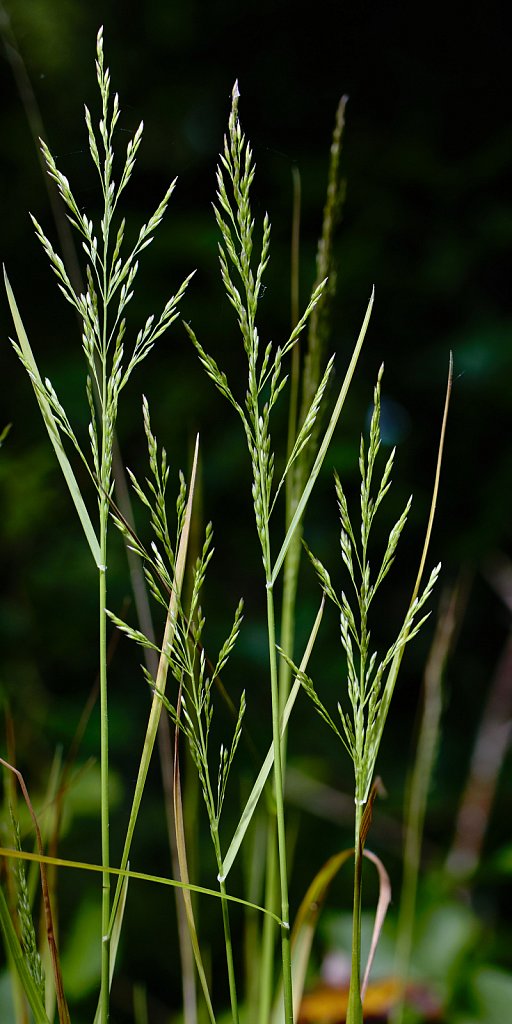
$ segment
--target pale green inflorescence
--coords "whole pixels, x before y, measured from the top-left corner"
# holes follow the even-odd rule
[[[131,179],[143,131],[143,122],[129,140],[118,186],[114,180],[114,137],[120,114],[118,94],[110,98],[110,71],[104,66],[103,33],[98,32],[96,69],[102,108],[98,129],[101,142],[97,138],[88,107],[85,112],[90,152],[99,177],[104,206],[98,233],[93,221],[79,208],[67,177],[59,170],[47,144],[40,142],[49,175],[55,182],[68,212],[68,218],[82,239],[82,246],[88,261],[86,271],[87,286],[83,294],[74,286],[61,258],[56,252],[39,223],[32,217],[37,235],[57,277],[60,289],[67,301],[76,309],[82,324],[82,344],[88,369],[87,394],[91,416],[89,430],[94,477],[106,489],[110,482],[114,433],[119,397],[134,369],[150,352],[157,338],[164,333],[178,316],[178,308],[192,275],[187,277],[166,304],[159,317],[149,316],[137,335],[131,353],[125,354],[126,308],[133,295],[133,286],[138,270],[140,253],[152,242],[154,233],[160,224],[177,181],[172,182],[150,219],[140,229],[136,243],[127,255],[122,255],[125,226],[124,217],[120,222],[113,242],[114,222],[120,197]],[[89,469],[89,464],[62,405],[50,381],[36,382],[31,372],[32,380],[51,407],[60,431],[69,438]],[[21,348],[15,344],[19,357],[27,365]]]
[[[338,710],[341,726],[334,719],[321,700],[311,678],[301,673],[301,681],[319,713],[345,746],[353,762],[355,777],[355,801],[363,805],[368,797],[384,727],[404,647],[419,631],[429,613],[418,619],[418,615],[430,596],[440,570],[440,564],[434,568],[421,595],[411,602],[396,638],[380,661],[376,651],[370,653],[370,608],[376,593],[393,564],[398,541],[406,523],[412,499],[408,500],[404,510],[390,532],[382,561],[376,575],[372,578],[369,559],[369,539],[375,516],[390,486],[395,453],[393,449],[386,463],[377,490],[373,486],[374,470],[381,443],[380,425],[381,367],[374,393],[374,407],[367,450],[362,436],[359,460],[361,480],[360,512],[361,516],[360,539],[356,538],[342,485],[336,474],[336,489],[341,525],[341,556],[351,579],[355,597],[351,602],[344,591],[336,593],[327,570],[320,561],[308,552],[326,594],[339,609],[341,640],[347,663],[347,685],[351,714],[346,712],[338,702]]]
[[[284,344],[274,350],[270,341],[262,354],[256,319],[263,277],[269,259],[270,223],[267,213],[263,219],[261,249],[256,268],[252,267],[254,223],[250,203],[250,193],[255,171],[251,148],[242,131],[238,117],[239,86],[235,83],[229,126],[217,174],[217,204],[215,213],[222,240],[219,244],[219,256],[222,279],[228,299],[236,312],[248,363],[248,378],[244,409],[233,393],[225,374],[200,343],[191,327],[187,329],[206,371],[219,390],[235,408],[242,420],[251,459],[253,475],[253,498],[256,521],[267,578],[271,575],[270,553],[268,549],[268,521],[288,472],[309,441],[332,368],[331,359],[308,409],[283,473],[273,495],[274,457],[271,444],[270,425],[271,413],[288,379],[283,373],[283,360],[294,346],[323,292],[326,282],[322,281],[314,291],[303,315]]]
[[[229,774],[240,738],[245,707],[245,691],[241,696],[238,714],[230,747],[220,746],[217,787],[212,784],[209,760],[209,737],[213,714],[212,689],[226,665],[238,637],[242,620],[243,601],[237,606],[232,627],[214,666],[208,663],[202,642],[205,619],[199,604],[201,592],[212,555],[213,529],[207,524],[202,550],[193,569],[190,601],[186,613],[180,601],[172,644],[165,652],[171,671],[179,685],[178,698],[173,701],[159,694],[173,721],[186,737],[201,784],[210,824],[218,827]],[[166,492],[169,470],[165,448],[159,456],[157,440],[152,432],[148,404],[145,398],[143,403],[144,423],[148,446],[150,474],[144,489],[133,473],[129,472],[135,492],[149,511],[151,525],[156,537],[149,553],[123,519],[114,514],[116,523],[123,533],[127,542],[144,560],[147,580],[153,595],[160,604],[166,608],[173,588],[177,551],[183,527],[186,502],[185,478],[180,474],[180,486],[176,503],[176,540],[171,538],[166,505]],[[140,631],[130,626],[110,611],[111,620],[134,641],[159,653],[160,649]],[[156,683],[146,671],[146,676],[153,691]]]
[[[17,910],[21,936],[21,940],[24,957],[28,970],[33,979],[43,1004],[45,996],[45,974],[38,948],[32,913],[26,874],[25,863],[20,859],[15,862],[14,874],[16,881]],[[14,846],[17,851],[21,851],[21,845],[19,824],[11,808],[11,818],[14,842]]]

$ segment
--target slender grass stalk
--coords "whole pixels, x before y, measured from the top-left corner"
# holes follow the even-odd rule
[[[293,1024],[293,1005],[289,911],[286,837],[284,811],[284,769],[281,749],[280,708],[273,594],[267,578],[267,611],[271,677],[272,723],[273,744],[275,753],[274,764],[278,850],[282,924],[281,933],[283,990],[286,1023]]]
[[[354,847],[354,877],[353,900],[352,929],[351,972],[347,1014],[347,1021],[362,1021],[361,978],[361,907],[362,885],[362,852],[361,835],[362,805],[356,802],[355,807]]]
[[[264,1024],[270,1020],[270,1016],[274,989],[274,956],[276,929],[274,920],[265,918],[263,922],[261,948],[261,960],[258,990],[259,1001],[258,1006],[258,1018],[259,1024]],[[265,906],[274,907],[279,903],[279,878],[277,848],[276,840],[277,836],[277,827],[275,811],[275,800],[272,798],[272,810],[267,815],[267,833],[265,867]]]
[[[246,1024],[257,1024],[259,1015],[258,1011],[260,1003],[259,997],[263,967],[264,923],[262,929],[259,915],[248,911],[244,916],[243,944],[244,948],[244,1000],[246,1011]],[[267,907],[272,903],[266,898],[266,873],[265,868],[268,833],[267,825],[268,811],[266,806],[260,808],[248,837],[243,853],[244,883],[245,892],[250,900],[264,902]],[[269,802],[268,795],[271,788],[267,787],[267,806]],[[272,851],[275,851],[275,839],[272,845]]]
[[[300,349],[301,339],[294,346],[291,356],[290,393],[288,423],[287,458],[291,458],[298,433],[304,422],[321,381],[328,335],[328,313],[336,278],[333,257],[333,243],[335,230],[339,220],[345,190],[339,171],[346,98],[342,98],[338,107],[332,141],[326,202],[317,253],[317,271],[314,289],[327,279],[327,284],[318,302],[312,311],[307,330],[307,350],[301,367]],[[299,571],[302,549],[302,524],[299,522],[285,558],[283,569],[283,591],[281,613],[280,646],[288,658],[293,658],[295,634],[295,614]],[[285,488],[285,523],[287,529],[292,522],[318,446],[318,423],[317,419],[310,442],[301,452],[286,479]],[[291,252],[291,328],[294,329],[300,318],[299,282],[300,254],[300,219],[301,183],[298,168],[293,168],[293,206]],[[263,942],[265,953],[261,975],[260,1024],[267,1024],[270,1005],[262,993],[270,989],[265,972],[271,970],[274,933],[271,919],[265,919]],[[281,658],[279,665],[279,689],[280,713],[282,717],[291,686],[291,669],[287,658]],[[286,764],[286,732],[282,740],[282,759]],[[274,861],[268,864],[269,875],[273,876]]]
[[[227,894],[226,884],[222,876],[223,869],[218,828],[217,826],[212,832],[212,836],[217,859],[217,864],[220,877],[219,886],[222,899],[222,913],[226,954],[232,1018],[234,1024],[238,1024],[239,1020],[238,1000],[236,979],[233,955],[233,948],[232,943],[228,904],[225,898]]]
[[[108,512],[101,503],[101,520],[100,543],[102,559],[105,569],[99,571],[99,620],[100,624],[99,639],[100,665],[100,733],[101,837],[102,863],[105,869],[102,881],[102,914],[101,965],[101,992],[100,999],[103,1024],[107,1024],[109,1017],[110,967],[110,937],[109,933],[110,911],[110,877],[108,870],[110,865],[109,814],[109,736],[108,719],[106,615],[107,607],[106,598],[106,549]]]

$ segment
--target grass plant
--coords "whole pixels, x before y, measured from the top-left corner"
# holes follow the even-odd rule
[[[338,702],[339,724],[323,703],[311,678],[302,672],[301,680],[318,713],[345,747],[353,763],[355,816],[354,853],[355,858],[352,948],[352,965],[347,1022],[357,1024],[362,1020],[361,983],[361,899],[363,850],[369,825],[365,811],[368,801],[378,753],[404,647],[418,632],[428,616],[423,614],[418,618],[431,594],[440,570],[439,565],[434,568],[422,593],[414,596],[395,639],[381,659],[370,647],[370,609],[376,594],[392,566],[400,537],[406,523],[411,504],[411,498],[390,533],[380,567],[372,577],[369,556],[369,540],[375,516],[390,487],[395,451],[388,458],[378,485],[374,486],[374,472],[381,444],[380,417],[382,366],[374,392],[374,405],[367,448],[361,436],[359,463],[361,480],[359,537],[353,526],[341,481],[336,474],[336,491],[341,524],[341,555],[355,594],[355,600],[351,602],[343,590],[338,596],[324,565],[310,553],[310,557],[325,593],[339,610],[341,642],[346,657],[349,712]]]
[[[120,114],[118,94],[111,97],[110,73],[104,62],[103,31],[98,32],[96,70],[102,111],[96,134],[88,107],[85,112],[90,153],[98,174],[103,198],[103,210],[99,231],[79,207],[66,176],[60,172],[48,147],[42,142],[42,150],[49,176],[55,181],[72,225],[80,235],[87,258],[87,288],[85,293],[76,293],[63,262],[37,221],[32,217],[36,233],[57,277],[60,290],[79,315],[82,327],[82,345],[87,367],[87,396],[90,412],[89,436],[90,456],[86,454],[49,379],[41,379],[7,279],[8,296],[15,321],[18,339],[14,346],[32,381],[37,399],[78,512],[98,570],[99,588],[99,663],[101,731],[101,819],[103,880],[102,891],[102,943],[101,1020],[105,1024],[109,1016],[110,942],[111,928],[108,758],[109,754],[106,626],[108,497],[111,490],[114,434],[120,395],[137,364],[146,358],[158,337],[166,331],[178,315],[178,306],[188,283],[188,277],[166,304],[159,317],[149,316],[137,335],[130,353],[125,353],[126,310],[132,297],[140,253],[148,246],[166,211],[175,183],[171,184],[152,216],[141,228],[136,244],[128,254],[122,254],[125,224],[118,211],[119,201],[132,176],[143,131],[142,122],[129,143],[117,184],[114,179],[114,159],[113,138]],[[63,445],[63,437],[68,439],[85,465],[97,489],[98,501],[98,525],[93,527]]]
[[[243,601],[235,606],[231,627],[215,659],[211,658],[201,597],[213,553],[213,527],[209,524],[185,589],[198,455],[197,442],[188,486],[181,473],[172,514],[168,504],[169,462],[152,431],[148,401],[142,403],[150,470],[144,482],[130,472],[132,488],[148,517],[154,540],[147,548],[112,500],[114,435],[121,393],[133,372],[175,320],[192,274],[185,278],[158,317],[150,316],[127,347],[127,315],[141,255],[161,222],[174,189],[173,181],[127,255],[123,249],[125,228],[119,202],[131,179],[142,138],[142,123],[131,138],[118,172],[114,146],[120,113],[118,94],[113,95],[99,30],[96,69],[102,111],[97,128],[87,107],[85,113],[90,154],[100,182],[104,208],[98,226],[85,214],[46,144],[41,145],[44,159],[87,257],[85,291],[75,289],[62,259],[37,221],[33,225],[63,294],[80,318],[89,412],[89,446],[79,438],[51,382],[40,374],[7,275],[6,287],[17,335],[14,348],[30,376],[43,418],[83,528],[98,573],[101,806],[101,865],[82,865],[42,853],[23,855],[17,839],[11,857],[102,872],[101,977],[96,1024],[108,1024],[110,1011],[110,989],[130,876],[172,885],[182,890],[189,934],[209,1020],[214,1024],[217,1017],[190,894],[200,891],[220,901],[231,1018],[292,1023],[297,1015],[297,996],[294,1002],[285,793],[287,734],[297,696],[304,688],[318,711],[348,752],[354,765],[355,824],[352,970],[347,1021],[362,1022],[360,963],[362,861],[375,792],[372,788],[377,757],[404,649],[426,620],[425,607],[440,571],[437,565],[420,594],[420,572],[411,603],[395,639],[380,658],[370,649],[370,614],[372,601],[391,568],[410,507],[410,500],[392,530],[379,568],[372,575],[368,551],[374,518],[390,488],[394,451],[375,485],[380,445],[381,370],[378,377],[368,443],[361,439],[359,465],[361,477],[360,527],[354,526],[340,477],[335,480],[341,523],[341,554],[353,588],[353,599],[335,590],[324,564],[310,554],[324,594],[338,609],[347,678],[347,697],[340,700],[337,718],[326,707],[306,670],[323,615],[323,598],[298,667],[295,662],[295,614],[304,515],[344,405],[370,320],[373,292],[339,391],[331,403],[334,357],[326,358],[328,304],[333,287],[332,241],[344,194],[338,169],[346,100],[339,105],[331,155],[331,168],[315,285],[301,313],[295,286],[291,333],[280,345],[261,341],[260,302],[270,255],[270,221],[267,213],[257,227],[250,201],[255,172],[252,150],[239,122],[239,87],[235,82],[227,131],[217,173],[216,217],[222,285],[235,317],[246,361],[246,381],[242,390],[223,370],[190,324],[184,325],[204,369],[241,423],[252,476],[251,492],[266,614],[269,703],[272,723],[268,749],[229,843],[221,826],[222,812],[252,696],[242,687],[233,699],[220,677],[232,673],[243,616]],[[156,657],[156,671],[143,670],[151,693],[151,706],[119,868],[111,864],[110,849],[107,622],[111,623]],[[130,852],[163,707],[174,725],[173,801],[179,878],[165,879],[130,870]],[[162,641],[107,608],[108,532],[111,514],[131,550],[143,561],[148,590],[165,614]],[[217,890],[199,886],[189,876],[180,775],[180,738],[186,742],[199,780],[217,868]],[[16,878],[24,938],[20,942],[4,896],[0,890],[0,925],[9,961],[17,975],[37,1024],[48,1024],[22,869]],[[257,809],[265,822],[265,905],[228,892],[228,878]],[[243,997],[233,948],[231,904],[242,904],[264,923],[255,929],[260,981]],[[224,699],[235,713],[231,738],[212,756],[212,724],[217,700]],[[97,499],[96,521],[92,521],[66,449],[85,466]],[[291,362],[291,392],[287,437],[276,441],[276,409],[283,401]],[[145,991],[139,987],[134,992],[135,1017],[142,1022],[150,1016]],[[312,891],[323,895],[334,870],[331,866],[314,880]],[[276,972],[274,950],[276,923],[280,932],[281,962]],[[308,331],[308,347],[301,367],[298,342]],[[58,991],[59,1020],[68,1020],[64,995]],[[280,622],[275,590],[283,580],[283,597]],[[309,928],[311,913],[306,906],[301,913]],[[272,1009],[276,991],[282,994],[282,1004]],[[340,866],[350,855],[345,851],[335,863]],[[112,898],[111,876],[118,881]]]

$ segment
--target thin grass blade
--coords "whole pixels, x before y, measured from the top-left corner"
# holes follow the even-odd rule
[[[311,883],[299,908],[292,932],[292,966],[294,1001],[294,1020],[298,1018],[312,945],[317,925],[330,885],[338,872],[353,855],[353,848],[348,848],[333,856],[324,864]],[[375,864],[379,877],[379,896],[370,949],[361,992],[363,999],[368,985],[369,977],[382,927],[391,898],[391,886],[389,876],[381,860],[372,852],[364,850],[362,854]],[[280,994],[278,992],[272,1017],[272,1024],[284,1024]]]
[[[52,410],[39,389],[34,385],[35,395],[52,444],[63,473],[82,525],[87,540],[97,567],[101,569],[102,565],[100,546],[92,523],[82,497],[79,487],[65,451],[62,441]],[[19,344],[33,379],[43,387],[42,381],[18,309],[11,286],[4,266],[4,279],[9,305],[15,326]]]
[[[223,863],[224,871],[223,880],[226,878],[233,864],[272,768],[274,760],[274,748],[273,743],[267,754],[240,819]],[[324,598],[323,598],[313,626],[303,658],[299,667],[301,673],[305,672],[318,631],[323,614],[324,606]],[[281,725],[281,734],[284,735],[297,696],[302,686],[300,678],[297,678],[290,692],[283,714]]]
[[[372,310],[374,299],[374,291],[373,288],[363,323],[333,412],[316,457],[315,461],[283,543],[275,562],[271,578],[272,585],[275,583],[293,536],[301,519],[322,465],[343,406],[357,363],[366,333]]]
[[[224,899],[248,908],[270,916],[278,925],[282,924],[281,918],[271,911],[259,905],[239,897],[228,894],[223,895],[217,890],[210,889],[190,883],[185,883],[161,876],[125,869],[110,867],[108,869],[109,874],[119,877],[122,881],[127,878],[136,880],[149,882],[213,897],[219,900]],[[0,847],[0,857],[14,858],[54,866],[97,873],[102,873],[105,869],[102,865],[86,862],[72,861],[60,858],[8,848]]]
[[[189,883],[188,865],[187,861],[180,774],[176,743],[175,753],[173,786],[175,827],[177,850],[181,879],[184,883]],[[211,1023],[215,1024],[215,1017],[205,972],[202,960],[190,893],[189,889],[183,889],[183,897],[190,939],[199,978]],[[176,741],[178,736],[178,731],[176,727]]]
[[[436,466],[433,490],[429,516],[418,572],[409,607],[410,609],[418,594],[429,547],[437,501],[444,448],[447,421],[453,381],[453,357],[450,351],[449,366],[447,384]],[[395,687],[405,648],[405,643],[398,648],[391,664],[385,685],[383,697],[377,719],[377,729],[382,733],[392,695]]]
[[[453,382],[453,357],[452,352],[450,352],[447,384],[441,429],[438,449],[438,453],[432,498],[424,544],[417,577],[411,600],[411,604],[418,594],[427,556],[436,508],[440,479],[448,415]]]
[[[110,969],[110,984],[112,981],[118,949],[126,903],[129,879],[129,874],[123,880],[121,894],[117,909],[112,931]]]
[[[197,437],[184,522],[177,555],[174,585],[170,598],[155,687],[139,768],[121,863],[121,868],[126,869],[133,835],[157,733],[162,707],[161,695],[165,693],[168,668],[167,654],[173,643],[176,619],[183,581],[189,538],[197,468],[199,439]],[[118,883],[113,904],[110,926],[112,928],[116,908],[120,893],[120,887]]]
[[[380,858],[369,850],[364,850],[363,855],[369,859],[376,866],[379,877],[379,895],[370,949],[364,975],[361,991],[361,999],[364,1000],[364,996],[368,985],[370,973],[383,924],[391,899],[391,885],[389,876]]]

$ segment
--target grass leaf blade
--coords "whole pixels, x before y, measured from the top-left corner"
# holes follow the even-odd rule
[[[333,412],[320,447],[308,480],[306,484],[282,546],[274,565],[270,583],[274,584],[281,568],[291,541],[304,512],[308,500],[319,473],[340,415],[365,337],[372,310],[374,298],[373,288],[363,323]]]
[[[389,876],[381,860],[375,854],[368,850],[364,850],[363,855],[374,863],[379,876],[379,895],[371,943],[361,989],[361,997],[364,1001],[364,997],[368,984],[370,974],[378,942],[384,921],[391,899],[391,884]]]
[[[80,490],[73,471],[65,452],[52,410],[39,389],[34,387],[35,394],[51,441],[77,511],[94,559],[97,567],[101,568],[102,561],[100,547],[95,531],[81,495]],[[42,385],[42,381],[19,312],[6,271],[4,266],[4,279],[9,305],[15,326],[19,344],[26,362],[34,379]]]
[[[125,869],[127,864],[133,835],[156,737],[162,706],[161,696],[165,693],[168,667],[167,653],[173,644],[177,614],[184,574],[190,530],[198,457],[199,438],[197,438],[184,523],[178,549],[173,589],[170,598],[155,687],[135,788],[120,868]],[[118,884],[113,905],[110,926],[113,926],[114,915],[120,895],[120,885]]]
[[[267,754],[240,819],[223,863],[224,872],[223,881],[227,876],[235,859],[273,765],[274,761],[274,748],[273,743]],[[323,614],[324,602],[323,598],[313,626],[303,658],[300,665],[300,672],[305,672]],[[295,680],[286,703],[281,724],[281,731],[284,735],[296,698],[301,688],[301,677]]]
[[[174,879],[126,869],[109,867],[108,873],[123,880],[127,878],[154,883],[174,888],[185,889],[195,893],[213,897],[218,900],[224,899],[250,909],[269,916],[280,926],[282,920],[272,911],[251,901],[229,894],[222,895],[219,891],[190,883],[181,882]],[[20,859],[36,863],[97,873],[102,874],[105,870],[104,865],[87,862],[73,861],[57,857],[8,848],[0,847],[0,857]]]
[[[173,788],[176,841],[181,879],[184,883],[189,883],[189,879],[185,839],[185,834],[179,765],[178,758],[176,750],[175,755]],[[203,993],[211,1023],[216,1024],[214,1012],[200,950],[190,891],[184,888],[182,891],[190,940]],[[178,730],[176,726],[176,737],[178,737]]]

